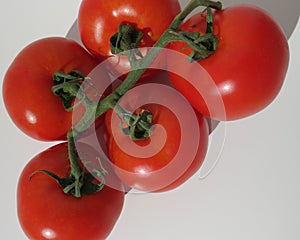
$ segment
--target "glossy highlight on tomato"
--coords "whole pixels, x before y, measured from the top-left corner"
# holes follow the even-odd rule
[[[283,84],[289,63],[289,49],[287,40],[280,26],[275,21],[270,14],[258,7],[249,5],[235,5],[219,11],[213,11],[213,20],[214,34],[219,38],[219,44],[217,50],[210,57],[198,61],[199,65],[203,68],[204,72],[197,77],[200,85],[201,83],[206,96],[205,98],[189,81],[189,78],[193,78],[194,66],[185,61],[176,62],[175,58],[168,58],[168,67],[180,69],[189,76],[185,79],[178,75],[170,72],[169,76],[175,88],[181,92],[191,103],[198,111],[205,115],[218,120],[234,120],[246,117],[254,114],[260,111],[270,104],[278,94]],[[198,14],[194,15],[181,25],[180,29],[189,32],[199,32],[204,35],[206,28],[206,14]],[[191,52],[191,48],[185,48],[186,44],[182,42],[174,42],[169,45],[170,49],[189,55]],[[215,106],[211,102],[217,97],[221,97],[226,113],[214,111]],[[206,88],[206,81],[209,78],[215,83]]]
[[[76,198],[70,195],[65,194],[59,184],[51,177],[41,172],[35,172],[38,170],[47,170],[52,172],[61,177],[68,177],[70,170],[70,164],[68,160],[68,150],[67,143],[61,143],[50,148],[38,154],[25,166],[19,179],[17,191],[17,211],[20,224],[24,232],[29,239],[40,240],[46,239],[65,240],[95,240],[106,239],[112,230],[122,211],[124,199],[123,185],[115,175],[109,164],[103,161],[99,164],[97,157],[98,153],[88,145],[81,144],[79,148],[85,155],[84,161],[93,166],[98,168],[103,167],[108,173],[106,176],[106,184],[103,189],[96,193],[82,196],[81,198]]]

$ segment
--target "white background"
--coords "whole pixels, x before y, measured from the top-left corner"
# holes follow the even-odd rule
[[[279,1],[266,0],[254,1],[232,1],[226,0],[225,5],[235,3],[254,3],[270,10],[283,27],[289,39],[291,56],[289,69],[285,83],[279,95],[269,107],[252,117],[218,126],[212,137],[212,144],[218,141],[218,134],[222,135],[226,134],[223,148],[217,165],[207,177],[202,179],[202,173],[197,174],[181,188],[171,192],[159,194],[131,194],[127,195],[123,212],[109,238],[110,240],[191,239],[217,240],[221,239],[240,240],[264,240],[268,239],[277,240],[287,239],[292,240],[300,239],[300,157],[299,150],[300,120],[300,85],[299,81],[300,71],[300,22],[294,30],[300,11],[299,0]],[[40,38],[50,36],[65,36],[77,17],[80,0],[54,0],[50,1],[30,0],[25,1],[11,0],[0,2],[0,26],[1,30],[0,47],[0,86],[6,70],[17,53],[28,44]],[[0,238],[22,240],[26,238],[19,226],[16,214],[16,187],[18,178],[25,164],[35,155],[54,143],[45,143],[36,141],[26,136],[15,127],[9,118],[4,107],[1,93],[0,108],[0,146],[1,150],[0,171],[1,196],[0,213]]]

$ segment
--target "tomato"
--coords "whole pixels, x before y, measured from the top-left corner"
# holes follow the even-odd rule
[[[111,162],[113,163],[115,171],[124,184],[134,189],[147,192],[159,192],[171,190],[181,185],[195,173],[200,167],[206,155],[208,142],[208,126],[206,121],[201,114],[195,112],[188,102],[176,91],[172,88],[165,85],[152,83],[154,84],[143,84],[135,87],[126,94],[121,100],[119,105],[132,112],[143,109],[151,112],[153,120],[150,137],[140,140],[132,140],[129,136],[125,135],[120,126],[120,120],[115,111],[110,110],[106,113],[105,124],[108,137],[108,155]]]
[[[181,61],[173,57],[168,57],[168,68],[177,70],[177,74],[170,72],[169,75],[172,83],[191,103],[195,108],[203,114],[218,120],[234,120],[252,115],[260,111],[270,104],[278,94],[283,84],[287,70],[289,61],[289,50],[287,40],[281,28],[269,14],[263,10],[257,7],[248,5],[235,5],[220,11],[213,11],[213,17],[214,21],[213,25],[215,34],[219,40],[219,46],[215,53],[208,58],[198,61],[198,64],[189,64],[187,60]],[[187,32],[194,32],[205,33],[206,27],[206,14],[196,14],[182,24],[181,29]],[[187,55],[191,53],[191,49],[182,49],[187,45],[182,42],[175,42],[169,45],[170,49],[174,50]],[[220,97],[220,105],[224,104],[224,107],[215,105],[214,101]],[[195,76],[197,70],[199,74]],[[198,71],[199,67],[203,69]]]
[[[29,239],[41,240],[46,239],[69,240],[83,240],[87,239],[92,240],[106,239],[112,230],[122,210],[124,199],[124,193],[122,190],[122,184],[114,174],[109,165],[101,160],[102,165],[108,172],[106,179],[107,184],[103,189],[96,193],[76,198],[70,195],[65,194],[60,186],[54,179],[43,173],[39,172],[33,173],[38,170],[48,170],[53,172],[60,177],[68,177],[70,169],[68,158],[68,149],[66,143],[61,143],[50,148],[42,152],[33,158],[25,167],[19,179],[17,191],[17,207],[18,217],[22,228]],[[97,152],[87,145],[82,144],[79,149],[85,152],[86,160],[95,167],[99,168],[99,162],[96,161]]]
[[[129,24],[143,32],[143,39],[139,47],[150,47],[156,42],[167,28],[174,18],[181,10],[178,0],[167,0],[161,1],[159,0],[145,1],[125,0],[127,1],[117,0],[112,1],[98,0],[82,0],[78,16],[78,27],[81,39],[86,48],[93,54],[101,58],[103,56],[109,59],[111,63],[110,71],[115,75],[127,73],[130,69],[130,65],[129,62],[125,56],[118,56],[111,54],[110,39],[118,30],[119,24]],[[145,48],[142,50],[144,56],[149,49]]]
[[[94,58],[75,41],[61,37],[48,37],[36,41],[24,48],[16,57],[7,70],[3,83],[3,97],[6,108],[11,118],[18,128],[31,137],[40,140],[50,141],[55,140],[62,140],[66,139],[66,134],[72,125],[72,111],[66,111],[60,98],[54,95],[52,91],[53,82],[52,75],[58,71],[63,71],[67,73],[73,70],[79,70],[83,75],[87,76],[92,69],[100,63]],[[94,86],[100,85],[102,81],[108,80],[108,76],[106,72],[102,71],[98,71],[100,81],[93,81]],[[81,116],[77,113],[78,121],[83,114],[83,110]]]

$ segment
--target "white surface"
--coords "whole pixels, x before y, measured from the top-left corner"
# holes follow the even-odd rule
[[[300,23],[289,39],[291,55],[290,66],[284,86],[278,97],[268,108],[252,117],[218,127],[214,135],[226,127],[226,136],[223,150],[216,168],[204,179],[200,179],[198,174],[182,187],[172,192],[160,194],[129,194],[126,198],[124,209],[121,216],[109,238],[110,240],[193,239],[217,240],[221,239],[240,240],[263,240],[267,239],[278,240],[286,239],[293,240],[300,239],[300,186],[300,156],[299,152],[300,116],[299,100],[300,50]],[[12,0],[0,2],[0,26],[1,30],[0,47],[0,85],[7,68],[18,52],[29,43],[39,38],[56,35],[64,36],[75,21],[80,1],[58,0],[46,1],[30,0],[24,1]],[[54,143],[43,143],[28,138],[13,125],[4,108],[1,94],[0,108],[1,114],[0,134],[1,158],[0,164],[1,176],[0,234],[3,239],[15,239],[22,240],[26,238],[19,226],[16,214],[15,196],[17,180],[24,165],[35,155]],[[289,2],[297,5],[298,0]]]

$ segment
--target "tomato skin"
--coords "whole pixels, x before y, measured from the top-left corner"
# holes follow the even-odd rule
[[[205,158],[207,152],[208,144],[209,127],[207,121],[203,116],[196,112],[200,131],[201,141],[197,150],[197,152],[194,159],[191,164],[186,170],[180,177],[170,184],[162,188],[156,190],[155,192],[164,192],[172,190],[178,187],[184,183],[185,182],[199,170]]]
[[[234,120],[246,117],[254,114],[260,111],[270,104],[278,94],[283,84],[287,70],[289,61],[289,49],[287,40],[281,28],[269,14],[263,10],[257,7],[248,5],[236,5],[220,11],[213,11],[214,23],[214,33],[219,37],[219,46],[216,52],[211,56],[198,62],[206,72],[198,77],[199,81],[204,78],[210,77],[215,84],[215,90],[211,87],[204,90],[210,95],[204,99],[195,88],[184,79],[173,73],[169,73],[170,78],[176,89],[180,91],[191,103],[196,109],[205,115],[218,120]],[[180,28],[185,31],[193,31],[205,33],[206,23],[205,15],[196,14],[186,21]],[[219,112],[210,113],[214,105],[205,104],[205,101],[211,101],[214,95],[219,95],[222,99],[225,108],[226,114]],[[182,50],[185,44],[181,42],[169,44],[170,49],[186,54],[190,53],[189,49]],[[193,68],[185,62],[180,62],[182,71],[193,73]],[[178,62],[172,61],[175,59],[169,59],[168,65],[172,67],[180,67]]]
[[[124,74],[130,70],[130,64],[126,57],[122,56],[118,56],[111,54],[110,39],[112,35],[118,32],[118,26],[122,23],[130,24],[143,32],[144,36],[142,43],[139,47],[151,47],[156,42],[172,21],[175,16],[179,13],[181,9],[178,0],[166,0],[162,1],[158,0],[147,1],[123,0],[108,1],[104,0],[82,0],[78,16],[78,27],[81,39],[86,48],[95,56],[108,58],[112,65],[110,69],[111,72],[116,75],[120,73]],[[142,52],[145,54],[148,50],[145,48]]]
[[[153,115],[153,119],[154,129],[151,135],[151,139],[149,138],[142,140],[132,141],[129,136],[124,135],[119,126],[118,118],[113,110],[109,110],[106,114],[105,123],[107,133],[108,153],[110,159],[114,166],[115,171],[124,184],[134,189],[147,192],[165,192],[177,188],[193,175],[201,166],[206,154],[208,145],[208,124],[201,114],[193,110],[197,122],[190,131],[188,141],[183,135],[178,116],[165,106],[158,104],[150,103],[141,106],[142,109],[150,111]],[[180,105],[176,95],[170,95],[165,97],[176,104]],[[195,150],[193,139],[198,133],[201,139],[196,144]],[[164,134],[160,128],[156,128],[157,125],[164,129],[166,137],[161,144]],[[128,99],[140,98],[145,95],[143,94],[132,97]],[[176,160],[175,156],[179,151],[181,158]],[[193,151],[196,151],[193,156],[187,154]],[[129,99],[129,106],[134,100]],[[192,147],[185,145],[191,143]],[[141,147],[141,149],[135,148],[136,146]],[[182,141],[187,141],[184,145]]]
[[[3,83],[3,97],[6,108],[11,118],[18,128],[20,128],[24,133],[33,138],[46,141],[61,140],[66,139],[66,134],[72,125],[72,112],[68,112],[64,109],[61,99],[53,94],[52,89],[53,84],[52,75],[57,71],[63,71],[67,73],[72,70],[80,70],[86,77],[90,72],[99,62],[93,57],[77,43],[75,41],[61,37],[48,37],[36,41],[30,44],[19,53],[9,67],[6,73]],[[107,73],[103,71],[98,78],[103,79],[109,78]]]
[[[97,193],[89,195],[85,195],[79,199],[64,193],[62,189],[54,179],[42,173],[35,173],[29,181],[31,174],[37,170],[45,169],[53,172],[60,177],[68,177],[70,169],[68,159],[68,151],[66,143],[62,143],[48,149],[34,157],[25,167],[19,179],[17,191],[17,205],[18,217],[22,228],[29,239],[39,240],[46,239],[69,240],[81,240],[88,239],[93,240],[106,239],[113,228],[122,210],[124,199],[124,192],[122,192],[122,185],[106,163],[105,169],[109,171],[106,181],[110,183],[118,184],[119,190],[105,186],[102,190]],[[94,152],[87,146],[83,146],[87,153],[93,156]],[[99,167],[92,157],[89,160]]]

